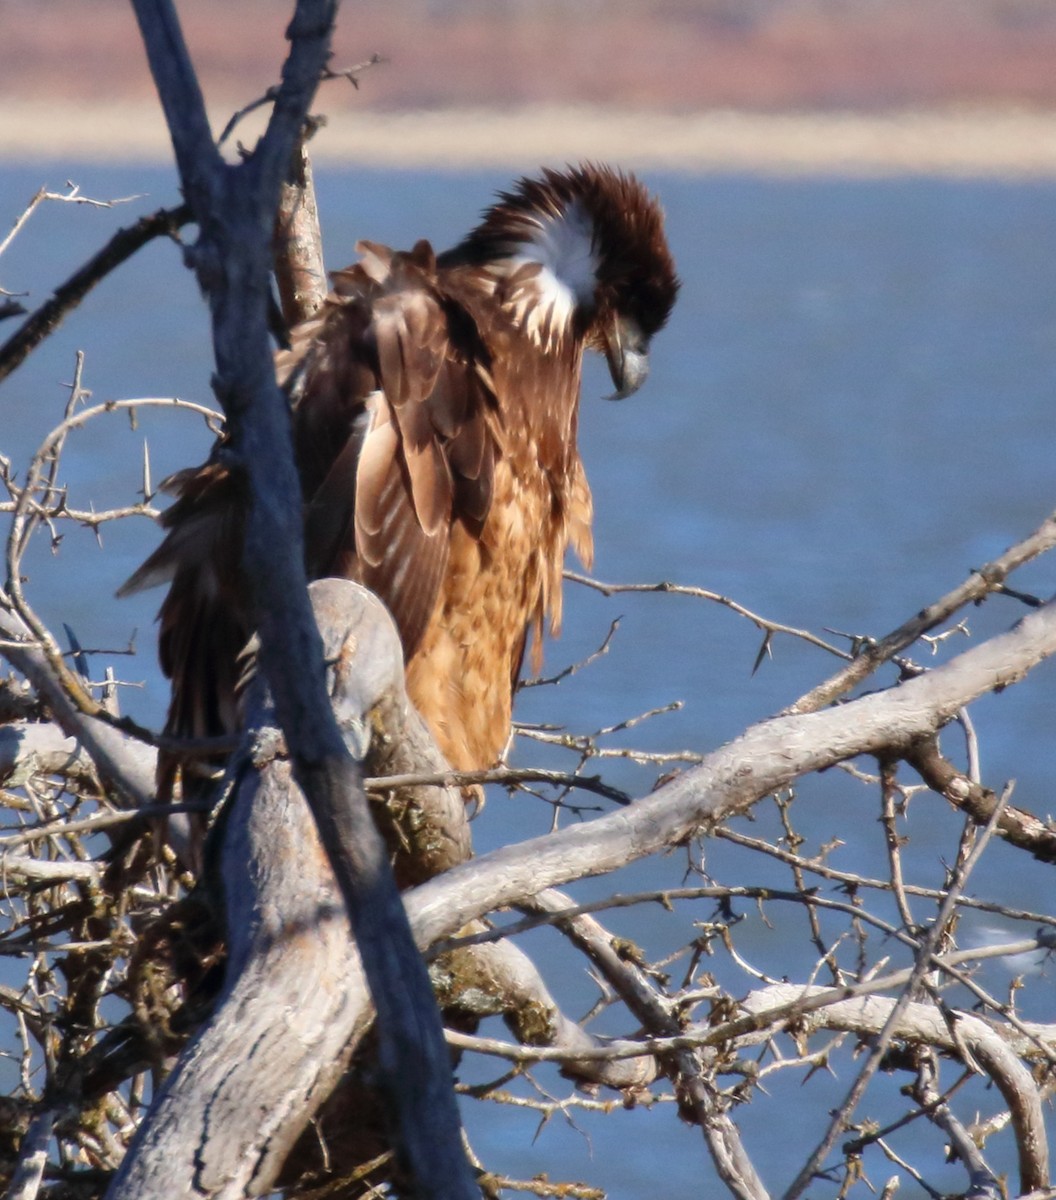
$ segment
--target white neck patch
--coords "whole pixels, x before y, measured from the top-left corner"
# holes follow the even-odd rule
[[[552,334],[569,324],[576,307],[593,304],[598,263],[593,244],[593,226],[590,218],[579,203],[574,203],[561,213],[541,214],[535,218],[536,229],[509,261],[509,274],[528,264],[539,264],[542,269],[533,282],[534,301],[531,314],[526,311],[517,314],[527,317],[532,328],[528,331],[537,338],[547,325]],[[516,303],[516,308],[527,307],[528,296],[521,295]]]

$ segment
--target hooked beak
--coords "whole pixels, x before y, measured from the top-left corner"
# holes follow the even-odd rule
[[[628,397],[638,390],[645,380],[649,371],[648,342],[635,321],[622,317],[616,319],[605,335],[605,355],[616,392],[606,399],[620,400]]]

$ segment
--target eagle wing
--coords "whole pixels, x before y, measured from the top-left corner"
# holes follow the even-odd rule
[[[358,580],[380,595],[397,622],[407,659],[413,655],[432,613],[447,563],[452,524],[460,522],[477,537],[491,505],[493,475],[501,434],[487,351],[472,318],[456,298],[444,292],[429,243],[421,242],[408,254],[361,242],[361,262],[334,275],[334,289],[317,315],[291,331],[291,348],[277,355],[276,372],[290,399],[294,448],[304,496],[306,561],[310,577],[339,576]],[[237,728],[235,694],[239,655],[252,630],[240,568],[246,497],[236,472],[225,464],[222,443],[206,464],[166,481],[178,498],[162,520],[168,531],[161,545],[118,594],[171,581],[159,615],[161,664],[174,683],[166,732],[179,737],[210,736]]]

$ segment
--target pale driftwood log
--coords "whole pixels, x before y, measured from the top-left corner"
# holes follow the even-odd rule
[[[154,1197],[241,1197],[266,1193],[309,1120],[333,1089],[373,1014],[345,910],[304,800],[296,786],[262,681],[256,679],[252,738],[229,772],[234,793],[217,828],[217,870],[223,888],[229,954],[225,986],[213,1015],[186,1050],[160,1094],[110,1191],[110,1200]],[[370,593],[347,581],[325,580],[310,586],[330,669],[332,703],[345,737],[373,774],[443,771],[447,767],[406,695],[398,636],[382,606]],[[477,946],[445,956],[434,969],[444,1002],[468,1007],[467,993],[487,989],[494,998],[490,1010],[506,1012],[524,1040],[564,1048],[570,1057],[603,1044],[562,1014],[529,959],[513,946]],[[394,851],[398,870],[410,875],[442,870],[468,857],[470,847],[463,801],[458,789],[426,786],[402,789],[375,811]],[[326,1139],[331,1170],[360,1161],[364,1141],[377,1134],[377,1120],[358,1131],[347,1127],[353,1110],[362,1119],[362,1093],[352,1085],[336,1091],[283,1174],[290,1179],[315,1164],[311,1151],[320,1137]],[[578,1077],[618,1087],[644,1086],[656,1076],[651,1056],[639,1060],[570,1062],[569,1070]]]
[[[370,1014],[368,994],[343,903],[335,887],[319,887],[323,852],[286,761],[276,761],[244,778],[234,800],[221,860],[227,882],[230,953],[225,987],[216,1011],[183,1054],[148,1114],[107,1194],[109,1200],[177,1200],[184,1197],[232,1198],[266,1194],[294,1139],[344,1067],[353,1029],[366,1027]]]
[[[107,1196],[112,1200],[190,1197],[233,1198],[265,1193],[301,1130],[337,1080],[354,1045],[355,1028],[364,1029],[372,1016],[363,971],[346,912],[308,808],[297,784],[262,676],[251,684],[249,740],[229,770],[230,801],[216,832],[215,866],[224,896],[228,949],[226,983],[214,1014],[181,1057],[140,1130]],[[331,580],[312,586],[323,634],[331,697],[342,735],[362,757],[379,703],[390,713],[408,711],[398,635],[380,603],[355,584]]]

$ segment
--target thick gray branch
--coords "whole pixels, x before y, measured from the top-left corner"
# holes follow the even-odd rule
[[[406,900],[419,944],[430,944],[487,911],[580,877],[612,871],[633,860],[669,848],[738,813],[800,776],[861,754],[896,753],[940,728],[962,707],[986,692],[1011,685],[1056,650],[1056,605],[1051,602],[1024,618],[1010,631],[972,649],[931,672],[897,686],[821,712],[776,717],[755,726],[655,792],[612,814],[490,853],[416,889]]]
[[[192,1197],[242,1197],[266,1193],[304,1126],[332,1089],[373,1012],[359,952],[351,935],[349,919],[275,721],[274,705],[262,676],[254,681],[250,699],[251,737],[229,771],[234,793],[216,832],[220,840],[214,870],[224,892],[228,950],[226,984],[213,1015],[188,1048],[162,1090],[109,1193],[110,1200]],[[328,696],[345,739],[361,753],[379,721],[385,745],[412,742],[420,723],[406,697],[399,637],[380,603],[363,589],[347,581],[327,580],[311,585],[331,680]],[[444,842],[456,860],[469,852],[449,808],[458,796],[434,787],[441,815],[446,812],[455,829]],[[427,820],[414,823],[431,844],[437,841]],[[426,804],[418,797],[405,800],[405,807]]]

